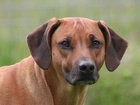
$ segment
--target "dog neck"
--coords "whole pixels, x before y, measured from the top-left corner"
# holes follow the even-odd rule
[[[84,105],[84,102],[88,87],[89,86],[74,86],[70,84],[66,81],[62,75],[58,75],[56,71],[52,68],[48,68],[50,69],[45,71],[44,70],[45,74],[46,81],[50,89],[54,101],[54,105]]]

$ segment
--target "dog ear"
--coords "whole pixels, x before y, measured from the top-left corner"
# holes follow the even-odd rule
[[[55,18],[54,18],[50,20],[46,23],[45,23],[41,26],[36,29],[27,36],[27,40],[28,46],[30,50],[31,54],[33,57],[35,61],[39,66],[40,67],[45,70],[50,66],[51,60],[52,59],[51,52],[51,37],[54,32],[58,27],[60,24],[59,20],[58,20]]]
[[[119,66],[120,62],[121,58],[122,60],[123,54],[124,54],[126,49],[128,45],[127,41],[121,37],[113,30],[107,26],[105,25],[103,21],[99,21],[98,23],[99,27],[103,34],[106,42],[106,51],[105,60],[106,66],[109,71],[113,71]]]

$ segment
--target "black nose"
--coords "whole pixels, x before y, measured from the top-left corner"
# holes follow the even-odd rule
[[[93,73],[93,72],[95,68],[95,66],[93,62],[91,61],[80,61],[79,65],[79,69],[81,73],[88,74]]]

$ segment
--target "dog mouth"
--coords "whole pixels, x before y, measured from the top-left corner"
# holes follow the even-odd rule
[[[73,79],[65,78],[67,82],[68,82],[72,85],[91,85],[96,83],[98,79],[98,76],[97,78],[93,77],[91,78],[75,78]]]
[[[91,85],[95,83],[95,80],[94,80],[88,79],[90,80],[79,80],[74,83],[76,85]]]
[[[64,72],[64,76],[67,82],[71,84],[72,85],[91,85],[97,82],[97,81],[99,77],[98,70],[96,68],[95,64],[93,62],[87,61],[83,61],[80,65],[78,61],[78,65],[77,67],[77,62],[74,67],[71,67],[73,68],[69,70],[65,70],[63,71],[67,71],[69,72]],[[81,65],[83,66],[80,66]]]

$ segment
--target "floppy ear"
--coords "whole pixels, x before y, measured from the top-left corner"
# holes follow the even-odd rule
[[[60,24],[59,20],[58,20],[55,18],[54,18],[50,20],[46,23],[45,23],[41,26],[36,29],[27,36],[27,40],[28,46],[30,50],[31,54],[33,57],[35,61],[41,68],[45,70],[50,66],[51,60],[51,36],[58,27]]]
[[[109,71],[113,71],[119,66],[120,62],[121,58],[122,60],[123,54],[124,54],[126,49],[128,45],[127,41],[121,37],[113,30],[107,26],[105,25],[103,21],[99,21],[98,23],[99,27],[103,34],[106,42],[106,51],[105,60],[106,66]]]

